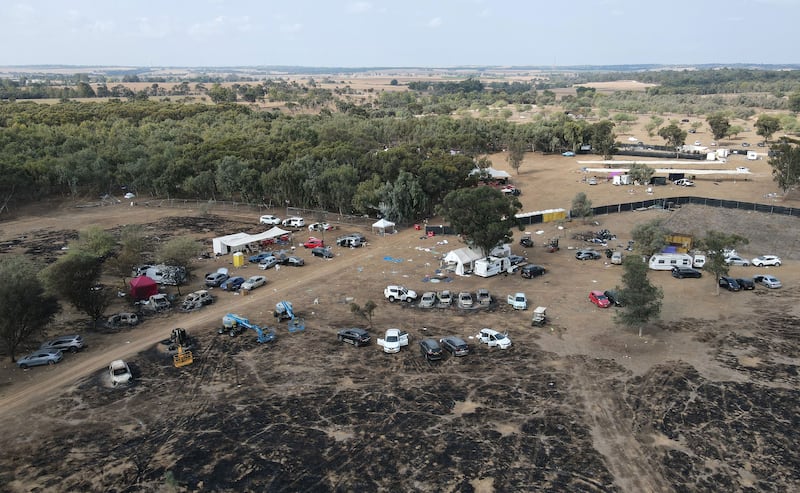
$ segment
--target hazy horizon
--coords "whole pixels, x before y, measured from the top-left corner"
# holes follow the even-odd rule
[[[68,65],[77,66],[255,67],[260,66],[324,67],[388,67],[555,66],[750,64],[792,65],[796,63],[794,20],[800,17],[800,0],[710,0],[703,2],[677,0],[668,5],[630,0],[575,0],[566,4],[511,0],[408,0],[404,2],[299,0],[292,3],[246,0],[155,1],[119,2],[35,0],[11,3],[0,21],[0,41],[8,48],[0,57],[0,66]]]

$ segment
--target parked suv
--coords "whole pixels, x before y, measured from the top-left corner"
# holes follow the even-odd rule
[[[363,246],[366,242],[366,238],[358,232],[338,237],[336,241],[337,246],[353,248],[359,247]]]
[[[260,224],[271,225],[279,225],[282,221],[277,217],[273,215],[262,215],[260,218]]]
[[[427,338],[420,341],[419,342],[420,349],[422,356],[426,358],[429,361],[434,361],[441,360],[443,356],[442,348],[438,342],[435,339]]]
[[[522,267],[520,271],[521,277],[529,279],[542,275],[547,271],[543,266],[533,264],[529,264]]]
[[[399,300],[400,301],[411,302],[417,299],[417,293],[402,286],[390,285],[385,288],[384,291],[385,298],[392,302]]]
[[[74,334],[72,335],[61,336],[43,343],[40,347],[41,350],[55,350],[68,351],[74,353],[83,349],[84,347],[84,341],[81,335]]]
[[[286,227],[299,228],[303,227],[305,224],[303,217],[291,217],[283,220],[281,224]]]
[[[439,341],[443,348],[449,352],[450,352],[452,356],[466,356],[469,352],[469,347],[464,340],[459,337],[455,336],[448,336],[443,338]]]
[[[781,259],[774,255],[763,255],[752,259],[752,264],[757,267],[768,266],[781,266]]]
[[[368,345],[371,339],[370,335],[366,330],[359,328],[349,328],[338,331],[337,337],[340,342],[346,342],[355,346]]]

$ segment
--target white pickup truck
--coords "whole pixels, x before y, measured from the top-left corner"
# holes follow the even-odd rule
[[[395,328],[391,328],[386,330],[385,338],[377,340],[377,344],[383,347],[384,353],[398,353],[402,346],[408,346],[409,342],[409,337],[407,332]]]

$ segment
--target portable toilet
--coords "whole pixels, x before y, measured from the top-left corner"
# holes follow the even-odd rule
[[[757,160],[758,158],[758,154],[754,151],[748,151],[747,154],[747,160]]]
[[[233,255],[233,263],[234,267],[243,267],[245,264],[244,254],[241,252],[235,252]]]

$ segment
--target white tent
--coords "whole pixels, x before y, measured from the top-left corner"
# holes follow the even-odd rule
[[[394,232],[395,225],[396,224],[383,218],[373,224],[372,227],[373,232],[383,235],[389,232]]]
[[[278,227],[274,227],[267,231],[255,235],[251,235],[243,232],[216,238],[212,240],[214,254],[227,254],[246,250],[249,245],[259,243],[265,240],[276,238],[291,233]]]
[[[498,170],[491,167],[484,168],[486,169],[477,168],[473,169],[470,174],[471,175],[486,173],[494,179],[499,180],[507,180],[511,178],[511,175],[507,172],[502,170]]]
[[[475,261],[485,257],[480,251],[474,250],[468,247],[463,247],[458,249],[450,251],[444,258],[444,263],[448,268],[452,268],[457,275],[465,275],[469,273],[473,270]]]

